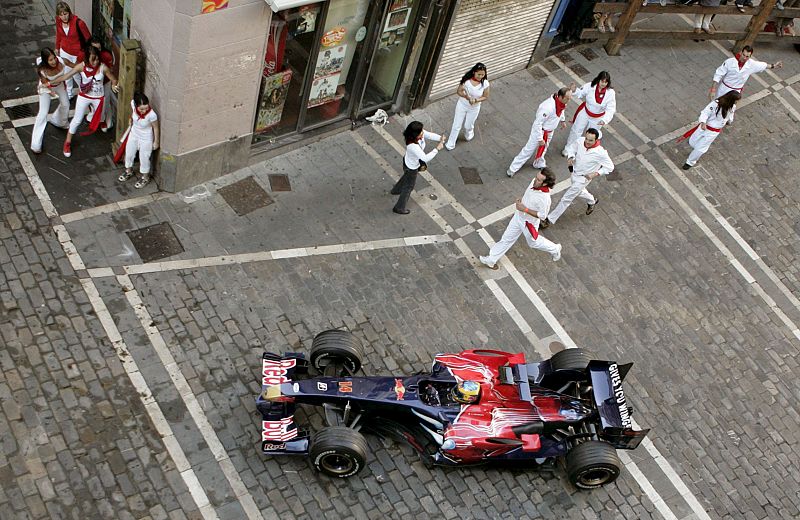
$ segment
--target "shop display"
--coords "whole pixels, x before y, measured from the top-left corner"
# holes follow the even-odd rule
[[[402,43],[411,13],[411,9],[408,5],[408,0],[397,0],[391,7],[399,6],[399,8],[389,12],[381,36],[379,44],[379,49],[387,49]]]
[[[278,124],[281,120],[282,114],[288,91],[288,87],[292,77],[292,70],[287,70],[263,78],[262,83],[261,96],[255,128],[256,132],[264,131]]]
[[[299,18],[297,27],[294,33],[296,35],[315,31],[316,26],[316,22],[318,6],[304,6],[299,8]]]

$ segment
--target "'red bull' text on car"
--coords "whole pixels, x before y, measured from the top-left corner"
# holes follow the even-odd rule
[[[436,355],[430,372],[416,375],[356,377],[361,368],[361,346],[357,338],[346,331],[330,330],[315,336],[308,360],[302,353],[262,354],[262,391],[255,402],[262,417],[262,452],[271,455],[307,455],[317,470],[333,477],[349,477],[359,472],[366,463],[368,447],[362,431],[406,441],[417,450],[425,463],[437,465],[465,465],[501,461],[529,462],[533,466],[550,465],[563,459],[569,480],[578,488],[592,489],[614,481],[619,476],[621,466],[616,449],[636,449],[649,430],[634,430],[622,383],[631,365],[591,359],[582,349],[566,349],[541,362],[526,362],[524,354],[489,350],[466,350],[459,353]],[[294,422],[297,404],[322,406],[327,426],[313,433]],[[313,367],[321,375],[303,379]]]

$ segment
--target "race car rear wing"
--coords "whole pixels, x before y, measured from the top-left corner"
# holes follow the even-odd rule
[[[598,435],[619,449],[635,449],[648,433],[650,429],[642,430],[633,429],[632,410],[628,405],[622,386],[622,382],[633,364],[618,365],[614,362],[593,360],[589,364],[589,370],[593,389],[594,401],[600,417],[602,430]]]
[[[272,454],[304,454],[308,453],[310,433],[306,430],[298,428],[294,418],[296,407],[295,402],[272,399],[274,393],[280,396],[280,384],[291,384],[296,374],[308,372],[308,362],[301,353],[286,353],[282,356],[266,352],[262,354],[262,392],[256,399],[256,406],[262,417],[262,426],[261,447],[263,453]]]

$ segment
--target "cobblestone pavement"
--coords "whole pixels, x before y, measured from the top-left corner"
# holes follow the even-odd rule
[[[475,139],[437,157],[418,187],[409,217],[392,215],[388,191],[399,166],[398,136],[409,120],[420,119],[432,130],[449,129],[453,100],[444,100],[387,125],[345,132],[178,195],[148,195],[122,207],[120,194],[93,199],[100,207],[86,210],[70,196],[56,196],[53,183],[26,154],[24,129],[14,129],[1,111],[0,160],[0,304],[0,401],[0,518],[397,518],[405,516],[459,518],[793,518],[800,515],[796,382],[800,311],[797,269],[800,195],[794,178],[800,169],[800,67],[791,46],[775,44],[757,48],[757,58],[786,61],[787,68],[752,78],[734,125],[724,131],[694,170],[679,170],[689,147],[673,143],[701,111],[712,71],[727,55],[719,44],[640,44],[625,46],[622,58],[608,58],[598,46],[576,49],[493,83],[492,98],[482,110]],[[357,477],[339,483],[314,473],[305,459],[274,459],[261,456],[255,403],[262,350],[307,350],[315,333],[333,326],[351,330],[365,344],[367,374],[423,371],[435,352],[489,346],[547,356],[559,343],[587,348],[604,358],[635,362],[625,385],[639,424],[653,429],[646,444],[625,457],[626,470],[615,484],[589,493],[573,490],[560,470],[550,475],[504,468],[428,469],[404,446],[371,437],[368,467]],[[562,83],[588,80],[602,68],[612,73],[621,109],[603,140],[618,164],[617,175],[591,185],[602,202],[590,217],[574,206],[545,235],[565,246],[558,264],[518,243],[495,272],[482,268],[476,259],[504,231],[512,202],[530,182],[530,167],[508,180],[504,170],[526,139],[535,105]],[[184,251],[144,264],[127,232],[167,222]],[[240,217],[218,190],[251,177],[275,202]],[[548,158],[564,185],[568,175],[559,151],[567,135],[560,129]],[[291,192],[273,192],[268,175],[288,174]],[[464,184],[458,168],[476,168],[484,184]],[[318,428],[323,418],[310,411],[306,421]]]

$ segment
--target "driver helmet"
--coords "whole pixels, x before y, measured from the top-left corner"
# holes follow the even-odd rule
[[[451,396],[454,401],[464,404],[472,404],[477,402],[480,397],[480,384],[474,381],[461,381],[451,389]]]

